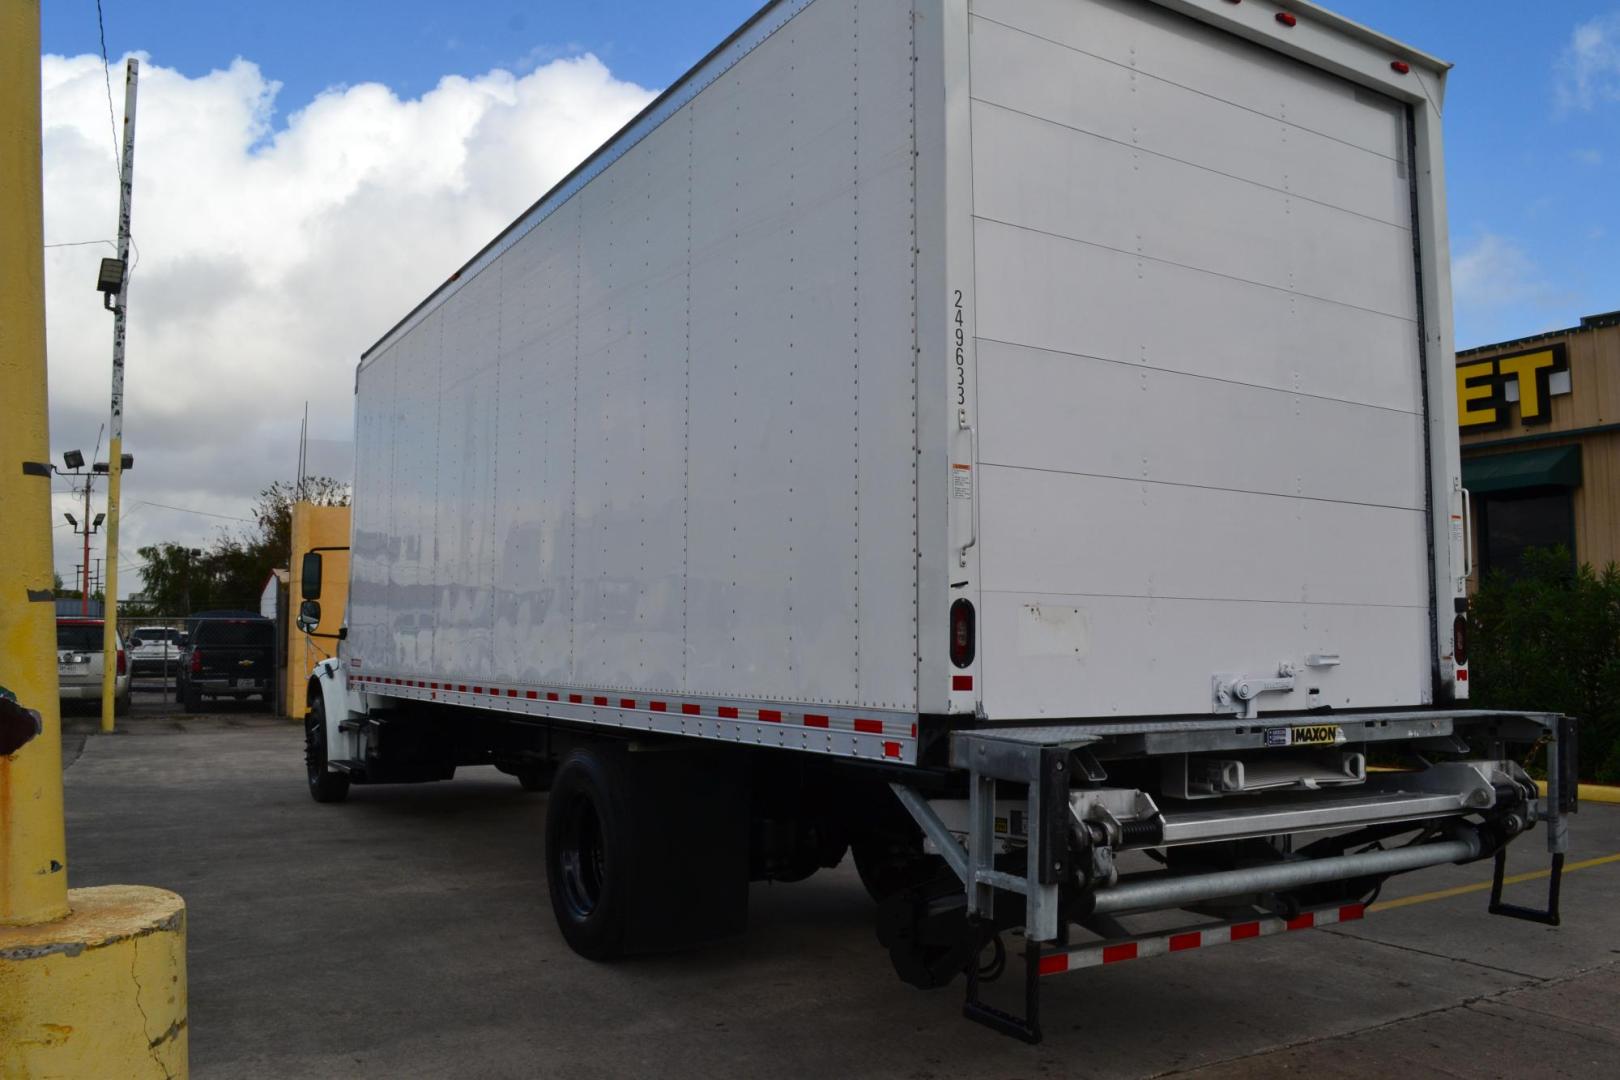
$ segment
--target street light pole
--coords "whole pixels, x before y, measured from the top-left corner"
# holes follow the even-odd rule
[[[103,677],[101,731],[110,733],[115,729],[117,626],[117,573],[120,489],[122,466],[122,438],[126,325],[129,282],[128,262],[132,204],[135,125],[139,61],[131,56],[126,62],[126,97],[121,168],[117,254],[122,270],[114,311],[114,322],[106,535],[106,587],[104,607]]]

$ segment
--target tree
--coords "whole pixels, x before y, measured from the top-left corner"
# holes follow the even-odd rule
[[[254,507],[254,527],[240,536],[222,532],[206,550],[165,543],[141,548],[143,592],[154,614],[183,615],[210,609],[257,609],[261,591],[272,569],[288,567],[291,550],[291,521],[293,504],[301,499],[323,506],[348,506],[350,499],[348,486],[328,477],[309,477],[301,484],[278,480],[261,491]]]
[[[329,477],[306,477],[300,485],[292,482],[276,481],[261,491],[253,510],[259,531],[258,536],[264,543],[271,561],[268,568],[289,566],[291,551],[291,529],[292,507],[295,501],[307,501],[318,506],[348,506],[351,498],[349,486]]]

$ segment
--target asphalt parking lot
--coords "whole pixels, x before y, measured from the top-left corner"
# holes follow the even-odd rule
[[[346,805],[318,806],[305,793],[299,729],[249,706],[188,717],[143,691],[118,735],[96,735],[94,716],[67,716],[64,739],[70,884],[161,884],[188,900],[191,1064],[195,1077],[411,1077],[839,1075],[927,1078],[953,1076],[1614,1076],[1620,1045],[1620,859],[1588,864],[1620,852],[1620,806],[1584,805],[1575,828],[1560,929],[1487,916],[1484,891],[1489,865],[1443,868],[1390,882],[1381,909],[1362,922],[1047,979],[1043,1003],[1047,1041],[1030,1048],[960,1019],[961,986],[924,993],[899,984],[872,932],[870,903],[847,864],[798,884],[753,886],[749,934],[720,949],[599,966],[575,957],[560,940],[547,907],[540,848],[546,800],[491,769],[465,770],[453,783],[355,789]],[[1514,846],[1513,872],[1545,868],[1540,832]],[[1511,886],[1510,896],[1526,904],[1544,899],[1544,880]]]

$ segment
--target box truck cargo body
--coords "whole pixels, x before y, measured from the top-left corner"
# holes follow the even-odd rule
[[[853,842],[869,885],[903,861],[913,906],[889,902],[885,935],[921,969],[975,970],[984,934],[1021,924],[1034,948],[1053,941],[1121,884],[1111,853],[1347,827],[1426,829],[1433,862],[1489,855],[1538,816],[1533,787],[1500,753],[1504,740],[1557,737],[1559,718],[1466,710],[1464,498],[1459,480],[1440,131],[1445,65],[1310,5],[1190,0],[779,0],[760,11],[368,350],[355,376],[356,458],[351,590],[340,660],[317,669],[310,692],[324,701],[310,782],[428,778],[485,759],[535,780],[600,745],[725,749],[752,818],[792,764],[794,835],[827,862]],[[917,867],[937,870],[963,902],[948,945],[918,958]],[[1367,751],[1421,749],[1459,759],[1416,780],[1367,779]],[[1285,873],[1233,891],[1275,897],[1293,887]],[[1391,870],[1346,865],[1337,880],[1367,881]],[[391,724],[411,766],[384,762]],[[1007,892],[1022,894],[1015,922],[996,918]],[[866,781],[878,796],[825,806]],[[1007,793],[1028,811],[994,825]],[[1464,809],[1488,818],[1463,837]]]

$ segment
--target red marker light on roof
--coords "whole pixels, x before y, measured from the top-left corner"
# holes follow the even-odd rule
[[[1276,21],[1287,27],[1295,27],[1297,20],[1293,14],[1287,12],[1278,12],[1275,16]]]
[[[1410,73],[1410,65],[1403,61],[1399,60],[1395,60],[1391,62],[1390,66],[1396,73],[1404,75]]]

